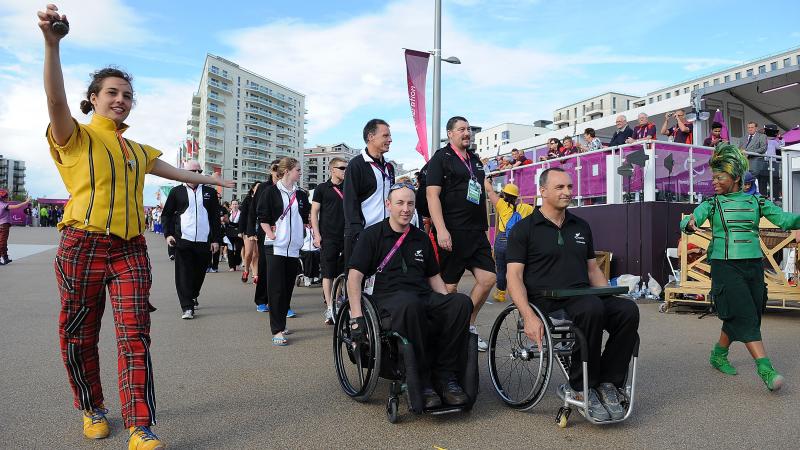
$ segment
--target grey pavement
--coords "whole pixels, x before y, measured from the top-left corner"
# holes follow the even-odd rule
[[[382,381],[368,404],[355,403],[340,390],[333,366],[331,328],[323,324],[320,288],[297,288],[292,305],[300,317],[289,320],[289,347],[271,347],[267,314],[257,313],[252,300],[253,286],[241,284],[238,273],[208,274],[195,320],[181,320],[173,282],[173,270],[162,237],[147,233],[154,279],[151,301],[159,310],[152,314],[152,344],[159,423],[154,429],[170,448],[259,448],[282,449],[309,448],[417,448],[421,449],[560,448],[798,448],[799,437],[800,369],[797,346],[800,312],[769,313],[762,322],[765,341],[776,367],[787,377],[787,385],[780,393],[769,393],[755,374],[752,361],[741,344],[732,348],[731,360],[741,373],[731,378],[711,370],[706,359],[721,325],[715,316],[700,320],[693,314],[660,314],[655,303],[641,304],[641,353],[637,404],[632,418],[621,424],[601,428],[587,423],[575,413],[567,429],[559,429],[554,422],[559,403],[554,390],[563,377],[555,372],[548,394],[533,411],[521,412],[508,408],[497,398],[488,375],[485,354],[480,355],[481,391],[473,412],[440,416],[414,416],[401,401],[401,422],[389,425],[384,412],[388,384]],[[100,345],[102,378],[112,429],[111,438],[94,442],[82,438],[80,413],[72,408],[72,400],[58,346],[57,323],[59,304],[53,273],[54,246],[59,238],[55,229],[11,229],[12,257],[15,249],[27,253],[0,271],[0,448],[123,448],[127,434],[122,427],[117,390],[114,331],[111,313],[104,318]],[[479,318],[479,329],[485,338],[493,320],[505,304],[486,305]]]

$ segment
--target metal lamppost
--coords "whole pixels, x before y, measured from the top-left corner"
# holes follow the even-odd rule
[[[433,106],[432,131],[432,144],[431,149],[434,153],[439,147],[440,143],[441,103],[441,61],[453,64],[459,64],[462,62],[456,57],[441,58],[441,0],[435,0],[435,38],[433,54],[434,60]]]

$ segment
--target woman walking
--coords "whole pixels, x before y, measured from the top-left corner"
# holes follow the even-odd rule
[[[250,217],[255,215],[255,205],[253,200],[256,192],[259,186],[259,182],[254,182],[240,205],[240,216],[238,224],[239,237],[242,239],[243,243],[242,257],[243,261],[243,271],[241,279],[243,283],[247,283],[251,270],[255,276],[257,276],[258,254],[258,244],[255,229],[249,226],[251,222]]]
[[[123,138],[128,127],[124,122],[134,105],[134,93],[129,75],[115,68],[104,68],[94,73],[85,98],[81,103],[81,111],[92,116],[89,124],[80,124],[71,116],[63,81],[59,45],[65,33],[56,32],[67,21],[53,4],[38,13],[39,25],[45,40],[44,81],[50,123],[46,133],[51,156],[70,195],[62,220],[58,225],[61,235],[54,266],[61,302],[59,329],[61,352],[73,393],[75,406],[83,411],[83,430],[86,437],[94,439],[106,438],[110,433],[99,375],[98,341],[107,288],[114,317],[118,355],[119,390],[124,424],[128,431],[128,449],[156,449],[164,446],[149,427],[156,424],[153,366],[150,356],[150,312],[154,310],[149,301],[152,278],[144,235],[143,185],[147,173],[182,182],[225,185],[232,188],[233,183],[177,169],[157,158],[162,154],[158,149]]]
[[[691,214],[682,220],[680,228],[688,233],[692,233],[708,219],[711,223],[712,235],[708,256],[711,266],[711,295],[722,323],[720,336],[710,355],[710,363],[714,368],[727,375],[736,375],[737,371],[728,360],[729,347],[734,340],[743,343],[754,360],[757,373],[771,392],[782,388],[785,379],[774,368],[765,351],[760,330],[762,313],[766,306],[767,296],[759,234],[759,223],[762,216],[784,230],[800,230],[800,215],[785,212],[770,201],[762,197],[742,192],[743,176],[748,169],[748,161],[735,145],[723,144],[716,148],[709,164],[713,173],[712,182],[716,194],[702,203]]]
[[[227,216],[227,220],[225,228],[225,232],[226,236],[231,243],[231,247],[227,253],[227,260],[230,272],[236,271],[241,262],[241,253],[243,245],[242,239],[239,235],[239,222],[241,219],[241,212],[239,208],[239,204],[237,200],[232,200],[230,203],[230,210]]]
[[[278,164],[277,175],[280,179],[268,189],[257,213],[261,219],[260,224],[266,235],[264,248],[266,263],[266,284],[267,296],[270,312],[270,327],[273,335],[272,344],[278,346],[287,346],[286,333],[286,320],[298,270],[299,252],[303,244],[305,228],[309,222],[310,206],[307,193],[297,187],[301,172],[298,160],[290,157],[283,157]]]

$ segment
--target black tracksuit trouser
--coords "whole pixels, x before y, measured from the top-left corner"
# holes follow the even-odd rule
[[[194,300],[198,297],[205,278],[207,268],[211,257],[209,242],[195,242],[177,238],[175,250],[175,281],[178,296],[182,310],[193,309],[194,304]]]
[[[584,334],[588,347],[588,387],[595,388],[602,383],[609,382],[620,388],[624,385],[638,332],[639,318],[639,309],[635,302],[617,297],[600,297],[589,295],[563,299],[549,299],[545,298],[535,299],[534,304],[547,314],[563,308],[571,321]],[[583,377],[580,351],[576,345],[569,371],[569,382],[573,390],[583,391]],[[609,337],[601,353],[604,330],[608,331]]]
[[[273,335],[281,332],[286,329],[286,324],[287,314],[290,307],[291,299],[298,271],[299,259],[295,257],[289,257],[269,254],[265,256],[266,264],[266,270],[264,274],[259,273],[260,278],[265,275],[267,296],[270,312],[270,328]],[[271,247],[267,247],[271,253]]]
[[[456,293],[444,295],[432,292],[426,296],[410,292],[399,292],[386,297],[374,299],[383,328],[389,326],[388,330],[395,331],[404,337],[412,344],[418,366],[419,376],[423,384],[429,386],[431,382],[439,384],[444,383],[458,374],[466,363],[469,322],[473,307],[471,299],[466,294]]]
[[[266,288],[267,284],[266,259],[264,242],[265,236],[263,231],[259,229],[257,232],[257,244],[259,249],[258,260],[258,279],[256,286],[254,297],[254,301],[256,305],[266,305],[268,301]]]

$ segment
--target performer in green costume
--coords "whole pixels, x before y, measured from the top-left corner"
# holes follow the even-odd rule
[[[748,169],[748,160],[735,146],[727,144],[716,147],[709,164],[712,170],[715,195],[707,199],[681,221],[680,228],[690,234],[708,219],[711,223],[712,237],[708,253],[711,269],[712,288],[711,295],[723,324],[719,340],[710,354],[710,362],[713,367],[726,374],[734,375],[738,372],[727,359],[730,342],[737,341],[744,343],[755,362],[757,372],[770,391],[779,390],[785,380],[773,367],[765,352],[760,330],[762,312],[765,308],[767,296],[759,237],[759,218],[764,217],[777,226],[785,230],[800,229],[800,215],[785,212],[767,199],[742,192],[743,175]]]

